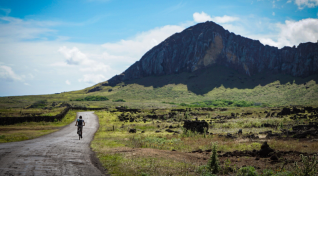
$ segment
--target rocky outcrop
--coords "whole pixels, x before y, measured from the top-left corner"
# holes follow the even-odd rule
[[[102,90],[102,87],[101,86],[97,86],[93,88],[88,90],[87,93],[94,92],[96,92]]]
[[[184,128],[190,131],[194,132],[203,133],[208,131],[209,127],[208,123],[205,121],[194,121],[186,120],[184,123],[183,128]]]
[[[303,43],[295,47],[285,47],[281,49],[270,46],[265,46],[258,41],[243,37],[229,32],[219,25],[209,21],[195,25],[171,36],[161,43],[150,50],[138,61],[121,74],[115,76],[108,81],[108,84],[114,85],[124,81],[132,80],[153,75],[159,76],[183,72],[192,72],[215,64],[227,66],[251,76],[260,72],[269,71],[275,73],[282,73],[294,76],[305,77],[314,74],[318,74],[318,43]]]

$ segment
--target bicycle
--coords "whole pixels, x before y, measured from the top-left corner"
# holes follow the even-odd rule
[[[82,127],[78,127],[77,133],[79,136],[79,141],[82,137]]]
[[[85,122],[82,118],[82,116],[79,116],[79,119],[76,120],[75,126],[79,127],[78,128],[77,133],[79,136],[79,141],[82,137],[83,126],[85,126]]]

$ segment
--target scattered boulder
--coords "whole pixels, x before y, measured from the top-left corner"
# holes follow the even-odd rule
[[[172,132],[176,132],[170,129],[167,129],[164,131],[172,133]]]
[[[275,125],[270,124],[266,123],[262,125],[264,126],[262,127],[275,127]]]
[[[226,138],[235,138],[232,134],[228,133],[227,132]]]
[[[279,159],[274,153],[270,158],[270,160],[274,161],[278,161]]]
[[[316,125],[317,126],[313,125],[296,125],[298,126],[294,126],[291,128],[295,131],[306,130],[313,128],[314,128],[318,129],[318,126]]]
[[[203,133],[208,130],[209,126],[207,122],[205,121],[194,121],[186,120],[184,123],[183,127],[186,129],[194,132]]]
[[[267,142],[264,142],[261,147],[261,150],[259,152],[261,158],[265,158],[270,156],[268,155],[272,152],[274,152],[274,150],[270,148]]]
[[[290,108],[283,108],[283,110],[278,114],[281,115],[290,115],[291,113],[291,112]]]
[[[248,133],[250,134],[244,136],[243,138],[255,139],[259,139],[259,136],[256,135],[252,133]]]
[[[266,138],[269,139],[273,137],[278,137],[282,135],[278,133],[271,133],[271,132],[267,134]]]

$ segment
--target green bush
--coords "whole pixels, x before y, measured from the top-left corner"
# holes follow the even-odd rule
[[[171,102],[163,102],[161,103],[174,105],[177,103]]]
[[[88,96],[84,98],[80,98],[74,100],[76,101],[103,101],[110,100],[106,97],[102,96]]]
[[[238,171],[237,175],[240,176],[257,176],[257,173],[254,167],[250,166],[246,166],[248,167],[241,167]]]
[[[221,100],[223,99],[219,100],[210,100],[198,102],[195,102],[188,105],[186,106],[193,107],[247,107],[254,106],[254,104],[253,102],[241,101]],[[179,105],[183,106],[184,102]]]
[[[296,175],[305,176],[310,176],[317,175],[318,173],[317,162],[316,155],[312,156],[305,156],[301,154],[302,165],[297,164],[297,162],[295,162],[295,171]]]
[[[213,176],[213,175],[210,170],[208,166],[209,165],[204,165],[197,167],[196,172],[197,173],[202,176]]]
[[[274,171],[270,169],[264,169],[262,175],[265,176],[270,176],[274,175]]]
[[[41,101],[37,101],[30,106],[29,108],[43,108],[47,105],[47,101],[45,100],[39,100]]]
[[[123,99],[115,99],[117,100],[113,100],[113,102],[127,102]]]

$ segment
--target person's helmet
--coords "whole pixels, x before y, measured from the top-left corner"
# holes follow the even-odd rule
[[[80,119],[82,119],[82,116],[79,116]]]

